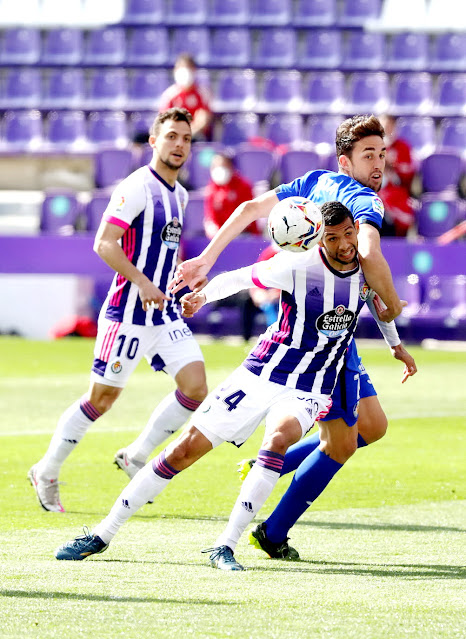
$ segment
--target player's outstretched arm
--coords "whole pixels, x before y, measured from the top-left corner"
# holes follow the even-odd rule
[[[169,286],[173,294],[187,286],[194,291],[199,290],[205,285],[207,275],[225,247],[253,222],[262,217],[267,217],[274,205],[279,201],[274,189],[252,200],[242,203],[236,209],[199,256],[186,261],[177,267],[174,278]]]
[[[400,344],[390,349],[392,354],[397,360],[402,361],[405,365],[402,376],[401,383],[405,383],[405,382],[409,377],[414,375],[417,371],[417,367],[414,359],[408,352],[401,343]]]
[[[364,223],[360,225],[358,237],[358,247],[361,264],[367,283],[380,297],[383,301],[386,307],[378,316],[382,321],[389,322],[396,318],[402,311],[403,305],[395,289],[389,267],[381,251],[379,231],[370,224]]]

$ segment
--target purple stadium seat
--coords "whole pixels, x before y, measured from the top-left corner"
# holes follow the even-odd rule
[[[224,146],[232,145],[234,146],[244,142],[247,142],[259,135],[259,119],[256,113],[250,112],[249,113],[229,114],[222,116],[220,123],[220,133],[219,138]]]
[[[110,193],[104,190],[102,191],[94,191],[91,199],[86,206],[85,212],[86,218],[86,230],[95,233],[99,227],[102,219],[102,216],[110,200]]]
[[[299,27],[324,27],[336,24],[336,0],[296,0],[292,22],[293,25]]]
[[[156,110],[163,92],[170,84],[170,76],[167,69],[143,70],[139,69],[130,73],[126,107],[133,109],[151,109]]]
[[[95,69],[91,74],[86,99],[86,106],[92,109],[107,108],[110,106],[115,109],[126,106],[127,91],[126,72],[122,69]]]
[[[290,114],[284,114],[270,115],[266,116],[263,127],[263,136],[277,146],[292,144],[303,140],[303,120],[301,115],[288,113]]]
[[[429,67],[432,72],[439,72],[458,71],[456,72],[466,71],[466,33],[462,32],[456,33],[442,33],[437,35],[434,39],[430,55]]]
[[[367,20],[379,18],[381,7],[381,0],[344,0],[341,6],[340,14],[338,17],[338,25],[344,27],[355,27],[364,26]]]
[[[389,103],[389,85],[388,74],[381,72],[362,72],[354,73],[350,78],[348,88],[347,104],[345,111],[352,113],[372,113],[379,114],[386,111]]]
[[[341,32],[338,30],[316,29],[318,30],[304,30],[299,39],[297,47],[297,53],[296,64],[297,68],[304,70],[321,69],[338,69],[342,61],[342,53]]]
[[[165,11],[165,23],[172,26],[185,25],[200,25],[205,24],[207,17],[207,0],[168,0],[168,10]]]
[[[260,97],[255,110],[258,112],[268,113],[287,112],[299,112],[302,104],[301,85],[301,74],[296,71],[267,71],[263,77],[263,83]]]
[[[420,167],[420,171],[422,179],[423,188],[425,192],[433,192],[437,193],[447,190],[456,192],[463,169],[463,164],[461,158],[458,154],[445,151],[435,153],[425,158],[422,162]]]
[[[428,36],[424,33],[411,33],[402,32],[393,35],[389,41],[387,47],[387,59],[385,60],[384,67],[386,71],[419,71],[428,67]]]
[[[3,140],[2,145],[6,150],[21,151],[34,150],[39,148],[42,143],[42,123],[40,111],[35,110],[27,111],[7,111],[4,116],[2,124],[3,134]]]
[[[76,196],[72,191],[58,191],[47,192],[41,207],[40,224],[40,231],[53,234],[69,234],[73,233],[80,212],[80,208]]]
[[[398,115],[429,115],[432,110],[432,80],[430,74],[421,72],[417,73],[408,73],[397,74],[394,78],[392,88],[392,97],[390,109],[393,114]]]
[[[249,111],[254,110],[256,102],[256,77],[255,72],[250,69],[228,69],[219,71],[217,85],[213,104],[215,112]]]
[[[31,65],[39,62],[41,45],[40,33],[38,29],[28,28],[14,28],[5,30],[1,41],[0,58],[0,64],[5,65],[14,65],[18,64],[25,65]]]
[[[204,27],[181,27],[173,30],[171,40],[170,55],[173,62],[181,53],[188,53],[193,56],[198,66],[202,66],[208,63],[210,58],[209,49],[209,30]]]
[[[256,45],[252,60],[252,66],[256,68],[293,68],[296,63],[296,36],[293,29],[283,28],[271,28],[267,30],[263,29],[257,33]]]
[[[397,319],[397,323],[401,326],[405,326],[410,323],[411,319],[417,316],[421,308],[422,289],[418,274],[411,274],[407,276],[399,276],[394,278],[395,288],[402,299],[408,302],[407,306],[403,308],[402,314]]]
[[[282,183],[287,183],[311,170],[322,168],[322,162],[320,157],[315,151],[309,150],[291,148],[280,157],[279,171]]]
[[[83,62],[89,65],[115,65],[122,64],[125,60],[125,30],[120,27],[107,27],[90,31],[88,33],[85,45],[85,50]]]
[[[380,33],[361,33],[358,31],[354,31],[346,33],[346,38],[342,63],[341,68],[345,70],[377,70],[384,67],[385,53],[385,36]]]
[[[343,110],[345,89],[345,82],[344,75],[338,71],[314,72],[304,81],[303,94],[303,98],[304,102],[302,110],[306,113],[338,113]]]
[[[288,25],[291,18],[291,0],[250,0],[250,20],[249,24],[254,27],[271,26],[275,27]]]
[[[250,34],[249,30],[245,28],[219,28],[212,31],[210,43],[210,48],[209,65],[216,67],[238,67],[242,68],[250,66],[250,53],[251,49]]]
[[[42,108],[81,108],[84,101],[84,78],[82,69],[66,69],[61,68],[57,69],[52,69],[47,76],[44,85],[44,93],[41,102]]]
[[[436,100],[434,110],[435,114],[441,116],[466,116],[466,73],[456,73],[458,74],[441,75],[438,80]]]
[[[125,148],[128,142],[128,137],[126,117],[123,112],[115,111],[99,111],[89,113],[87,132],[87,136],[90,143],[102,147],[108,147]]]
[[[83,55],[83,37],[81,29],[67,28],[48,30],[44,35],[44,44],[41,57],[42,64],[57,65],[75,65],[80,63]]]
[[[189,200],[184,217],[183,230],[183,239],[194,237],[205,237],[204,224],[204,196],[202,193],[190,191],[189,196]]]
[[[97,188],[103,188],[113,186],[125,178],[131,173],[133,166],[133,155],[129,149],[101,149],[95,155],[95,184]]]
[[[212,0],[209,7],[209,15],[207,19],[207,24],[211,26],[244,26],[248,24],[249,20],[249,0]]]
[[[144,65],[149,65],[153,67],[162,66],[169,63],[169,50],[168,31],[163,27],[140,27],[130,30],[128,38],[126,60],[127,64],[135,66]]]
[[[146,111],[136,111],[132,113],[129,118],[129,132],[132,137],[137,134],[148,133],[151,126],[156,116],[156,110],[148,110]]]
[[[436,145],[436,133],[434,120],[430,117],[400,117],[397,121],[397,132],[400,137],[411,145],[414,155],[417,159],[421,159],[432,153]]]
[[[439,131],[439,141],[438,143],[439,149],[449,150],[453,150],[461,155],[466,159],[466,118],[445,118],[440,122]]]
[[[210,179],[210,167],[212,159],[215,154],[224,150],[223,145],[217,142],[197,142],[192,148],[191,156],[186,165],[189,175],[189,183],[192,189],[199,189],[205,187],[208,183]]]
[[[126,4],[125,13],[123,20],[125,24],[134,25],[156,25],[164,22],[164,13],[165,5],[164,0],[127,0]]]
[[[306,125],[304,135],[304,140],[311,142],[314,146],[317,153],[325,156],[335,152],[335,139],[336,131],[338,127],[345,118],[340,115],[319,115],[310,117]]]
[[[85,117],[82,111],[65,110],[61,111],[53,111],[49,113],[46,120],[47,130],[47,139],[49,144],[55,148],[61,148],[73,150],[80,147],[84,147],[86,143],[86,132]]]
[[[238,146],[235,150],[234,164],[239,171],[250,183],[254,184],[261,181],[270,182],[271,177],[276,164],[273,152],[266,149],[250,145],[246,143]]]
[[[17,69],[11,69],[6,72],[4,80],[3,95],[0,99],[0,108],[8,109],[11,108],[37,108],[40,103],[41,95],[41,73],[39,69],[35,68],[19,68]]]
[[[457,199],[441,197],[437,194],[433,193],[426,193],[421,198],[421,206],[417,214],[417,220],[418,234],[424,237],[434,238],[441,235],[452,228],[461,221],[461,214],[460,203]]]

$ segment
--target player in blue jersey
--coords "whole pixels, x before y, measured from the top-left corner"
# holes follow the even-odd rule
[[[180,238],[188,196],[187,192],[177,181],[179,171],[189,156],[191,144],[191,115],[185,109],[173,108],[156,117],[151,128],[149,142],[153,149],[153,158],[149,165],[138,169],[116,187],[97,233],[94,247],[99,256],[116,272],[100,314],[89,391],[63,413],[45,456],[29,470],[28,476],[44,510],[63,512],[58,489],[58,479],[61,466],[95,420],[108,411],[121,393],[135,367],[144,356],[155,371],[163,370],[174,378],[177,388],[156,407],[145,429],[134,443],[116,454],[115,463],[131,477],[141,468],[154,448],[185,423],[207,394],[205,371],[202,353],[190,330],[180,316],[179,305],[168,296],[168,284],[172,278],[177,263]]]
[[[240,446],[255,430],[262,420],[266,418],[266,431],[257,461],[245,481],[226,530],[209,551],[211,564],[223,570],[243,570],[233,555],[237,540],[270,494],[280,475],[287,448],[305,435],[316,421],[327,413],[331,405],[331,395],[344,362],[345,352],[353,337],[358,315],[370,294],[357,258],[357,230],[350,211],[339,202],[328,202],[321,207],[326,226],[321,245],[297,257],[282,251],[268,261],[217,276],[200,292],[187,294],[182,298],[183,314],[189,317],[204,304],[252,287],[273,287],[282,290],[279,318],[266,331],[241,366],[237,369],[205,399],[182,434],[135,476],[116,501],[108,516],[89,533],[66,544],[57,550],[56,559],[79,560],[105,550],[123,523],[147,502],[153,500],[168,484],[173,477],[224,441]],[[330,332],[326,327],[329,322],[339,326]]]
[[[340,172],[312,171],[288,184],[282,185],[249,202],[240,205],[200,256],[184,263],[177,269],[174,290],[187,284],[194,290],[202,287],[206,276],[221,252],[252,220],[268,216],[274,205],[282,198],[299,195],[320,203],[335,199],[345,204],[352,212],[359,225],[358,246],[360,258],[368,284],[380,295],[387,308],[378,307],[379,317],[388,323],[400,313],[402,305],[394,288],[389,268],[381,252],[379,233],[383,217],[383,204],[377,194],[381,187],[385,163],[384,129],[376,117],[359,115],[345,120],[338,128],[336,134],[336,149]],[[384,436],[387,428],[387,420],[371,382],[360,361],[353,340],[346,356],[342,379],[333,396],[333,406],[327,417],[324,436],[329,439],[328,433],[332,433],[333,459],[321,452],[319,433],[297,444],[288,454],[285,463],[286,473],[294,470],[312,453],[316,459],[313,474],[320,473],[320,490],[304,501],[312,501],[324,489],[335,473],[359,447],[372,443]],[[270,524],[270,539],[264,541],[271,556],[286,557],[289,548],[286,542],[286,531],[289,527],[286,521],[281,528],[274,517],[274,530]],[[393,326],[390,330],[392,355],[405,363],[404,379],[416,372],[415,362],[401,344]],[[354,441],[353,432],[347,425],[354,422],[357,408],[358,439]],[[286,509],[287,500],[283,499],[281,512]],[[290,505],[290,520],[294,517]]]

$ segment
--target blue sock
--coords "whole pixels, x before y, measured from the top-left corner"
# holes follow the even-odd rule
[[[297,469],[300,464],[319,446],[320,442],[319,432],[317,430],[313,435],[306,437],[290,447],[288,449],[285,455],[283,468],[280,477]]]
[[[320,450],[316,449],[299,466],[288,489],[275,509],[265,523],[267,536],[272,542],[279,543],[285,540],[289,530],[322,492],[342,465],[332,459]]]

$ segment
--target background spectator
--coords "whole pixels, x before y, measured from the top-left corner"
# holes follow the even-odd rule
[[[210,240],[238,206],[243,202],[253,199],[252,186],[235,169],[231,158],[224,154],[220,153],[213,156],[210,171],[211,179],[206,188],[205,197],[205,205],[204,224],[206,235]],[[253,234],[262,234],[255,221],[254,223],[247,227],[246,232]]]
[[[386,168],[384,178],[383,187],[379,193],[385,208],[385,217],[382,231],[382,235],[406,236],[409,229],[414,223],[415,215],[410,195],[411,187],[415,172],[411,154],[411,149],[408,143],[397,136],[396,125],[396,118],[390,115],[384,115],[380,117],[385,130],[385,139],[387,147],[386,158]]]
[[[209,98],[206,93],[196,82],[196,71],[197,67],[193,58],[187,54],[181,54],[176,60],[174,68],[174,84],[167,88],[162,95],[159,108],[161,112],[173,107],[181,107],[185,108],[192,114],[193,118],[191,125],[193,136],[193,140],[211,140],[211,130],[210,125],[212,118],[212,112],[209,103]]]

